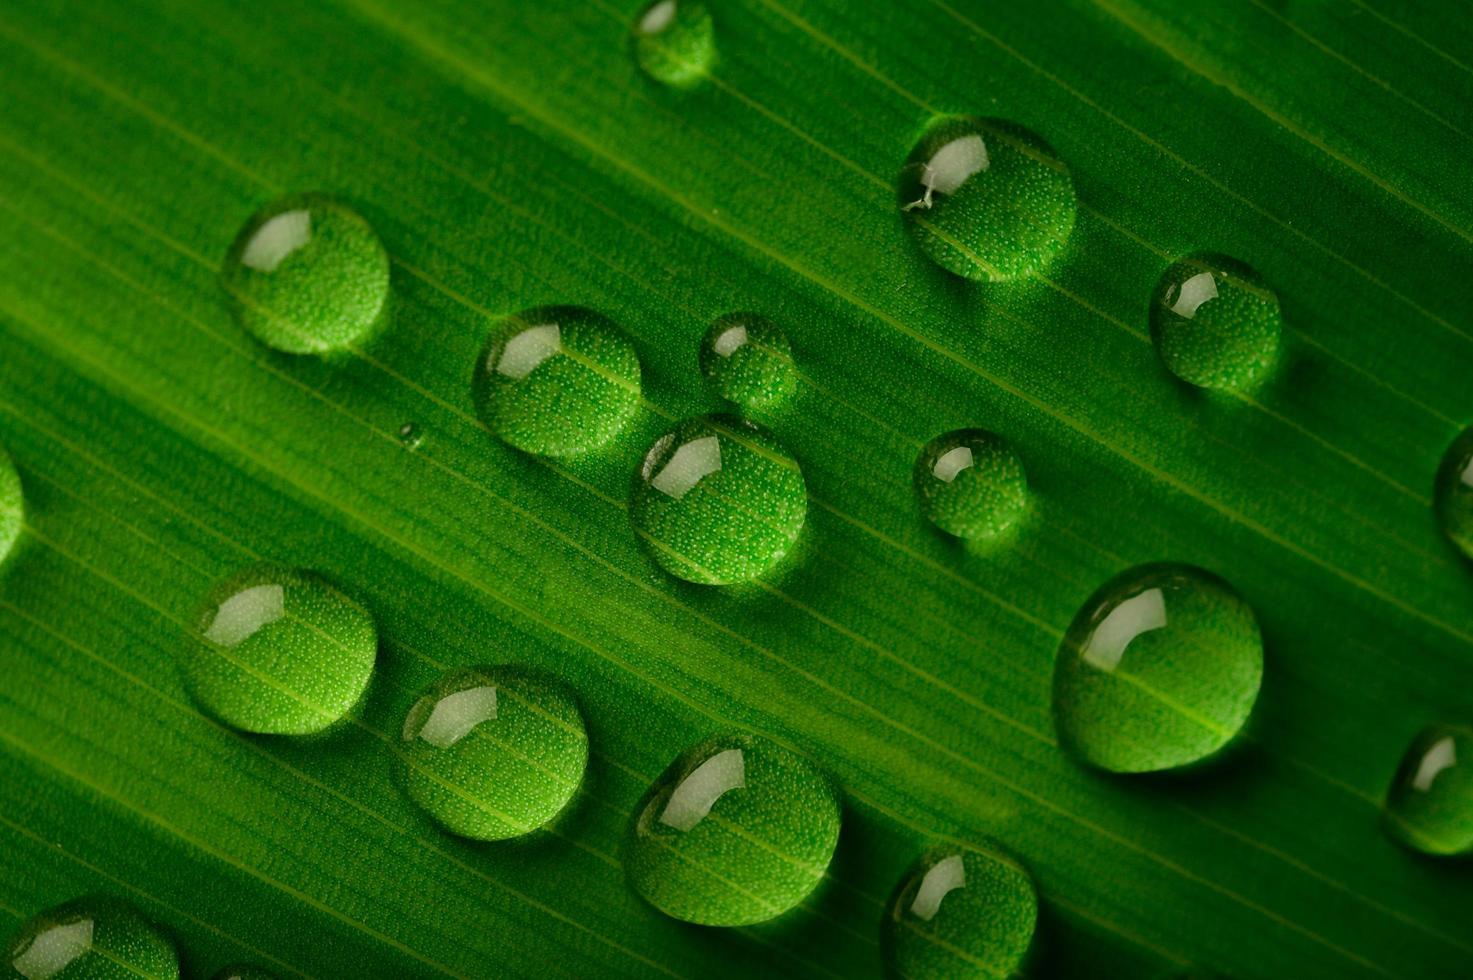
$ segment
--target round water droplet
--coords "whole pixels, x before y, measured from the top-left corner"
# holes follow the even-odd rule
[[[908,226],[923,251],[940,266],[959,276],[982,281],[1005,281],[1041,271],[1066,244],[1076,220],[1077,204],[1069,169],[1046,142],[1025,128],[1001,120],[970,117],[947,117],[934,124],[917,144],[902,169],[898,197]]]
[[[718,396],[748,409],[761,409],[777,406],[791,397],[798,384],[797,370],[787,337],[775,323],[763,316],[745,313],[732,313],[718,318],[704,336],[700,346],[699,359],[701,370],[713,392]]]
[[[1136,567],[1109,581],[1087,601],[1070,626],[1058,652],[1054,676],[1054,717],[1061,743],[1087,764],[1117,772],[1145,772],[1174,768],[1204,759],[1230,742],[1242,729],[1256,700],[1262,675],[1263,653],[1259,628],[1249,605],[1226,583],[1211,573],[1183,564],[1155,564]]]
[[[926,445],[917,458],[913,478],[923,514],[943,530],[958,537],[973,539],[994,538],[1015,524],[1025,511],[1028,500],[1027,482],[1021,461],[1008,443],[997,435],[980,429],[965,429],[943,434]]]
[[[1469,427],[1454,439],[1444,456],[1436,477],[1435,494],[1435,507],[1438,520],[1445,534],[1468,557],[1473,558],[1473,427]]]
[[[4,560],[10,553],[19,537],[24,517],[24,495],[19,475],[11,459],[4,449],[0,447],[0,561]]]
[[[370,225],[347,206],[330,198],[309,194],[284,198],[263,209],[247,222],[228,252],[221,276],[229,302],[242,325],[268,346],[290,353],[320,353],[338,350],[364,340],[386,320],[390,304],[390,271],[388,255]]]
[[[174,943],[128,903],[106,896],[90,896],[70,901],[40,914],[25,923],[8,949],[9,976],[34,980],[178,980],[181,971]]]
[[[1013,976],[1020,969],[1030,949],[1037,921],[1038,903],[1031,875],[1014,859],[995,847],[973,848],[952,845],[934,851],[923,858],[901,882],[884,917],[881,940],[888,971],[894,977],[975,978],[979,980]]]
[[[359,703],[367,687],[376,660],[377,638],[374,620],[364,608],[313,573],[261,564],[232,576],[213,589],[199,617],[198,633],[181,657],[186,681],[198,703],[221,721],[244,731],[273,734],[307,734],[321,731],[344,719]]]
[[[1391,837],[1409,848],[1428,854],[1444,856],[1473,854],[1473,725],[1438,724],[1428,727],[1417,736],[1404,756],[1388,792],[1383,813],[1383,826]]]
[[[629,338],[605,316],[570,305],[534,308],[506,318],[492,334],[479,361],[474,380],[474,395],[481,418],[492,432],[511,445],[529,453],[553,456],[571,455],[601,446],[619,432],[633,415],[641,399],[639,359]]]
[[[558,682],[515,666],[461,668],[450,671],[420,696],[408,711],[402,733],[401,774],[409,796],[441,825],[456,835],[484,840],[503,840],[527,834],[550,822],[573,798],[587,765],[588,745],[582,717],[572,695]]]
[[[278,980],[277,975],[260,967],[248,964],[236,964],[222,969],[214,975],[213,980]]]
[[[415,423],[409,422],[400,427],[398,434],[401,445],[412,451],[417,449],[423,444],[423,433]]]
[[[1151,307],[1151,330],[1156,350],[1168,370],[1190,384],[1206,388],[1233,391],[1249,389],[1268,375],[1277,360],[1283,321],[1277,298],[1251,267],[1225,256],[1203,254],[1180,260],[1167,269],[1158,284]]]
[[[658,0],[644,9],[635,22],[633,30],[633,48],[638,65],[654,80],[676,88],[692,88],[706,78],[715,61],[716,51],[714,26],[706,4],[697,0]]]
[[[839,802],[827,778],[811,762],[768,740],[741,733],[709,739],[686,751],[658,778],[636,809],[625,848],[625,868],[633,889],[663,913],[684,921],[708,925],[733,926],[767,921],[791,909],[813,891],[825,874],[837,842],[841,817]]]
[[[794,544],[806,518],[806,487],[797,463],[764,428],[732,416],[716,415],[686,420],[658,439],[647,452],[633,490],[630,512],[634,528],[661,567],[681,578],[702,584],[729,584],[754,579],[774,567]]]

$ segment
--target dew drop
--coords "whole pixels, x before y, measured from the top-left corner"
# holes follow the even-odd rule
[[[172,941],[128,903],[106,896],[89,896],[71,901],[39,914],[23,924],[9,948],[10,975],[30,980],[79,980],[83,978],[117,978],[121,980],[178,980],[180,970],[177,952]]]
[[[270,347],[293,354],[322,353],[340,350],[365,339],[386,321],[390,304],[390,268],[387,253],[368,222],[347,206],[326,196],[311,194],[283,198],[257,213],[246,223],[229,250],[220,277],[235,316],[247,330]]]
[[[746,313],[732,313],[716,319],[701,341],[699,359],[701,370],[713,394],[746,409],[759,410],[775,407],[789,399],[798,386],[797,370],[788,339],[781,329],[767,317]]]
[[[194,697],[209,713],[235,728],[256,733],[303,735],[322,731],[344,719],[363,697],[376,661],[377,635],[374,620],[364,608],[312,572],[260,564],[229,577],[211,592],[198,619],[198,631],[181,656],[185,679]]]
[[[707,77],[716,57],[715,33],[712,18],[705,4],[696,0],[658,0],[645,8],[634,24],[632,39],[635,58],[644,72],[657,81],[675,88],[686,89],[694,87]]]
[[[944,434],[927,443],[917,458],[913,478],[921,508],[926,517],[947,533],[966,539],[993,539],[1014,525],[1026,510],[1028,499],[1027,481],[1021,461],[1010,445],[999,436],[981,429],[963,429]]]
[[[23,525],[24,515],[24,495],[19,475],[10,456],[0,447],[0,562],[4,561],[14,547]]]
[[[1005,281],[1030,275],[1044,269],[1067,242],[1076,220],[1077,202],[1069,170],[1046,141],[1024,128],[1003,120],[955,116],[940,119],[920,139],[901,170],[898,199],[908,227],[923,251],[940,266],[957,275],[980,281]]]
[[[1023,964],[1033,941],[1039,905],[1031,876],[1013,857],[992,846],[976,848],[952,845],[935,850],[922,858],[900,883],[884,916],[881,939],[888,974],[895,977],[974,978],[982,980],[1015,975]]]
[[[1436,477],[1435,494],[1435,509],[1440,526],[1449,539],[1468,557],[1473,558],[1473,427],[1469,427],[1453,440],[1444,456]]]
[[[625,871],[634,890],[663,913],[686,922],[731,927],[762,922],[786,913],[810,894],[823,878],[837,843],[841,818],[839,802],[826,776],[809,761],[766,739],[741,733],[707,739],[680,755],[652,785],[634,812],[625,846]]]
[[[1446,856],[1473,854],[1473,725],[1436,724],[1428,727],[1415,738],[1405,754],[1388,791],[1383,813],[1383,825],[1388,835],[1408,848],[1428,854]]]
[[[401,774],[408,795],[437,822],[455,835],[483,840],[503,840],[525,835],[552,821],[572,799],[582,779],[588,759],[588,743],[582,716],[573,697],[561,683],[519,667],[463,667],[446,673],[417,699],[406,715],[402,733]]]
[[[213,975],[213,980],[278,980],[277,975],[258,966],[247,964],[236,964],[224,968]]]
[[[565,457],[595,448],[611,440],[632,417],[641,399],[639,359],[629,338],[607,318],[589,310],[568,306],[537,307],[508,317],[494,330],[478,362],[474,382],[474,396],[480,416],[489,429],[508,444],[531,454]]]
[[[630,509],[632,525],[656,561],[670,573],[689,581],[705,584],[730,584],[754,579],[776,566],[795,542],[807,516],[806,486],[796,460],[764,429],[748,421],[722,414],[685,420],[655,441],[646,455],[634,485]]]
[[[401,426],[398,432],[398,437],[402,446],[411,451],[416,450],[422,445],[424,436],[418,425],[412,421]]]
[[[1241,391],[1252,387],[1269,375],[1277,359],[1283,323],[1277,298],[1251,267],[1221,255],[1201,254],[1177,261],[1167,269],[1158,283],[1151,307],[1152,340],[1163,363],[1174,375],[1191,384],[1210,389]]]
[[[1053,713],[1061,743],[1086,764],[1116,772],[1146,772],[1180,767],[1206,758],[1234,740],[1248,719],[1260,688],[1263,664],[1262,639],[1252,610],[1231,586],[1209,572],[1183,564],[1150,564],[1131,569],[1104,584],[1083,606],[1066,633],[1054,666]]]

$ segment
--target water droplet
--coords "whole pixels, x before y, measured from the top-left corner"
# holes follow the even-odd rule
[[[24,924],[10,946],[8,957],[11,975],[30,980],[72,980],[76,978],[147,978],[151,980],[177,980],[180,974],[177,953],[172,941],[128,903],[106,896],[90,896],[70,901],[33,917]]]
[[[19,475],[10,457],[4,449],[0,447],[0,561],[4,560],[13,548],[22,528],[24,517],[24,495]]]
[[[398,431],[399,441],[404,448],[412,451],[418,449],[423,443],[423,434],[415,422],[407,422]]]
[[[446,673],[416,700],[407,713],[402,733],[401,773],[408,795],[444,828],[458,835],[483,840],[502,840],[525,835],[550,822],[573,798],[587,765],[588,745],[582,716],[572,695],[559,682],[514,666],[459,668]]]
[[[237,964],[222,969],[214,975],[213,980],[278,980],[276,975],[260,967],[248,964]]]
[[[1015,524],[1025,511],[1028,500],[1027,482],[1021,461],[1010,445],[999,436],[981,429],[965,429],[943,434],[926,445],[917,458],[913,478],[923,514],[943,530],[958,537],[973,539],[995,538]]]
[[[1069,169],[1045,141],[1024,128],[1002,120],[955,116],[938,120],[918,142],[901,171],[899,199],[908,226],[922,250],[939,265],[958,276],[984,281],[1003,281],[1030,275],[1043,269],[1066,244],[1076,220],[1077,204]]]
[[[787,337],[773,321],[757,314],[733,313],[718,318],[703,337],[699,354],[700,367],[712,391],[718,396],[748,409],[762,409],[776,406],[787,400],[798,386],[797,370]]]
[[[571,455],[601,446],[621,430],[637,409],[641,396],[639,359],[629,338],[606,317],[585,309],[565,305],[531,309],[508,317],[493,332],[478,363],[473,389],[480,416],[493,433],[514,447],[530,453],[553,456]]]
[[[716,415],[686,420],[655,441],[645,457],[633,490],[630,512],[634,528],[661,567],[681,578],[702,584],[729,584],[753,579],[772,569],[792,547],[806,519],[806,487],[798,464],[767,431],[750,422],[730,416]]]
[[[1054,716],[1061,743],[1087,764],[1117,772],[1147,772],[1183,766],[1208,757],[1230,742],[1241,731],[1255,703],[1262,676],[1263,656],[1261,636],[1252,610],[1231,586],[1209,572],[1183,564],[1152,564],[1131,569],[1108,582],[1087,601],[1068,629],[1057,656],[1054,678]]]
[[[714,26],[706,4],[697,0],[658,0],[644,9],[634,24],[633,43],[635,56],[641,68],[656,81],[677,88],[692,88],[706,78],[715,61],[716,51]]]
[[[946,846],[926,855],[902,880],[885,915],[881,939],[889,974],[899,977],[975,978],[982,979],[1015,976],[1029,952],[1037,921],[1038,903],[1031,876],[1017,861],[999,849]]]
[[[265,344],[288,353],[320,353],[338,350],[364,340],[386,320],[390,304],[390,268],[387,253],[368,222],[346,206],[328,197],[311,194],[283,198],[257,213],[245,224],[229,251],[220,276],[231,306],[241,324]]]
[[[1389,836],[1408,847],[1424,853],[1444,856],[1473,854],[1473,726],[1438,724],[1424,729],[1408,748],[1388,792],[1383,813],[1383,825]]]
[[[360,605],[314,574],[299,570],[259,564],[230,577],[213,589],[198,619],[198,635],[187,645],[182,661],[186,682],[199,703],[222,722],[246,731],[273,734],[307,734],[321,731],[344,719],[360,702],[371,676],[377,652],[377,632],[372,616]]]
[[[1177,261],[1165,271],[1157,286],[1151,308],[1151,329],[1156,350],[1167,369],[1186,382],[1204,388],[1235,391],[1249,389],[1268,375],[1276,362],[1283,323],[1277,298],[1252,268],[1235,260],[1214,254],[1202,254]]]
[[[1453,440],[1444,456],[1436,477],[1435,494],[1435,508],[1439,522],[1445,534],[1466,555],[1473,559],[1473,427],[1469,427]]]
[[[839,803],[827,778],[811,762],[766,739],[735,733],[707,740],[684,752],[655,782],[635,810],[625,849],[625,868],[633,888],[656,908],[676,919],[706,925],[743,926],[775,918],[799,904],[822,880],[837,843],[841,817]]]

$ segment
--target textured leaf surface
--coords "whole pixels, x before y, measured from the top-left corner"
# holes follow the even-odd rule
[[[11,919],[91,891],[121,894],[176,931],[191,971],[243,960],[310,976],[863,976],[878,973],[881,908],[902,875],[937,838],[998,839],[1034,873],[1041,901],[1038,974],[1135,976],[1196,964],[1243,977],[1462,976],[1473,962],[1469,868],[1409,857],[1378,830],[1378,803],[1405,748],[1425,724],[1472,711],[1473,576],[1433,519],[1432,483],[1444,449],[1468,419],[1473,334],[1473,199],[1468,192],[1473,25],[1458,3],[1088,0],[1049,4],[732,0],[711,5],[718,54],[706,83],[678,92],[650,80],[630,52],[636,3],[337,0],[333,3],[17,0],[0,15],[0,438],[26,486],[26,529],[0,583],[0,909]],[[1073,765],[1056,746],[1048,708],[1052,657],[1067,623],[1094,588],[1128,566],[1161,559],[1205,566],[1244,594],[1263,626],[1267,663],[1251,744],[1227,766],[1176,780],[1106,778]],[[624,884],[618,845],[640,794],[683,748],[731,726],[765,733],[819,761],[845,791],[845,824],[829,879],[791,919],[726,932],[680,925],[644,906]],[[714,317],[740,309],[770,316],[789,336],[801,383],[770,428],[803,467],[809,517],[786,574],[740,589],[690,586],[659,571],[630,528],[625,501],[642,452],[681,418],[718,409],[697,369],[698,342]],[[394,787],[391,741],[414,696],[451,665],[522,662],[563,677],[584,707],[592,756],[585,788],[553,832],[521,845],[477,845],[445,836]],[[174,661],[210,584],[256,560],[317,569],[375,612],[383,646],[362,725],[311,744],[235,735],[202,716],[188,699]],[[914,245],[895,203],[898,168],[934,116],[1000,117],[1041,135],[1069,167],[1080,206],[1069,245],[1037,281],[967,284],[938,271]],[[316,191],[346,202],[370,221],[391,256],[395,321],[372,342],[331,363],[269,352],[232,321],[216,273],[244,221],[281,195]],[[625,327],[643,362],[645,403],[618,440],[577,462],[540,462],[497,443],[476,422],[470,378],[495,317],[551,303],[591,307]],[[1281,298],[1282,370],[1254,395],[1205,397],[1167,375],[1149,342],[1149,298],[1171,261],[1206,250],[1247,261]],[[1017,446],[1036,503],[1006,550],[971,553],[921,519],[910,480],[917,451],[936,434],[981,426]]]

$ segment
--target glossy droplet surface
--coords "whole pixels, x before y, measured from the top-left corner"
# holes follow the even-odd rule
[[[1438,521],[1444,533],[1466,555],[1473,559],[1473,426],[1455,438],[1446,451],[1436,477],[1434,503]]]
[[[548,823],[571,801],[582,779],[589,755],[583,718],[572,695],[559,682],[518,667],[467,667],[450,671],[418,698],[408,711],[402,731],[401,773],[408,795],[444,828],[458,835],[483,840],[503,840],[527,834]]]
[[[751,580],[773,568],[793,546],[806,519],[806,487],[797,463],[767,431],[752,423],[730,416],[717,415],[686,420],[655,441],[645,457],[633,490],[630,511],[633,527],[657,562],[669,572],[688,581],[706,584],[727,584]]]
[[[1007,281],[1035,273],[1047,266],[1067,242],[1076,220],[1077,202],[1069,170],[1045,141],[1024,128],[1002,120],[957,116],[939,120],[922,136],[901,170],[899,200],[907,225],[922,250],[939,265],[958,276],[984,281]]]
[[[554,306],[531,309],[505,318],[492,333],[478,363],[474,381],[474,396],[481,418],[492,432],[517,449],[540,455],[565,456],[590,450],[606,443],[626,425],[640,403],[640,362],[629,337],[606,317],[579,307]]]
[[[773,321],[757,314],[733,313],[718,318],[702,338],[699,354],[700,368],[714,394],[747,409],[763,409],[777,406],[791,397],[798,384],[797,369],[787,337]]]
[[[322,353],[338,350],[363,340],[385,322],[391,302],[389,256],[368,222],[344,204],[320,195],[298,195],[279,200],[250,218],[229,250],[221,275],[229,304],[241,324],[265,344],[288,353]]]
[[[1438,724],[1428,727],[1417,736],[1408,749],[1388,791],[1383,813],[1383,825],[1390,836],[1407,847],[1424,853],[1443,856],[1473,854],[1473,725]]]
[[[985,980],[1013,976],[1023,964],[1032,943],[1037,921],[1038,903],[1031,875],[1014,859],[995,847],[973,848],[950,845],[927,854],[903,879],[884,915],[881,939],[887,970],[890,976]]]
[[[24,923],[8,949],[8,975],[26,980],[177,980],[180,974],[179,961],[173,942],[129,904],[107,896],[91,896],[71,901],[40,914]]]
[[[812,763],[773,742],[755,736],[736,734],[709,739],[686,751],[659,777],[635,810],[623,858],[630,883],[641,896],[666,914],[686,922],[725,926],[752,924],[777,917],[800,903],[822,880],[837,842],[841,817],[839,803],[828,780]]]
[[[1209,572],[1182,564],[1155,564],[1133,568],[1107,583],[1086,602],[1066,633],[1055,663],[1053,705],[1055,722],[1062,745],[1091,766],[1118,772],[1143,772],[1175,768],[1204,759],[1228,744],[1241,731],[1254,705],[1262,678],[1263,652],[1259,628],[1250,607],[1228,584]]]
[[[248,964],[237,964],[222,969],[213,976],[213,980],[278,980],[277,975],[263,968]]]
[[[306,734],[319,732],[342,720],[361,700],[373,670],[378,648],[374,619],[362,606],[316,575],[300,570],[259,564],[230,577],[211,592],[198,619],[197,634],[181,656],[186,681],[195,698],[210,714],[243,731],[276,734]]]
[[[1246,390],[1269,375],[1277,359],[1282,329],[1282,319],[1277,297],[1250,266],[1224,256],[1205,254],[1182,259],[1166,270],[1158,284],[1151,307],[1152,340],[1163,363],[1173,374],[1192,385],[1219,390]]]
[[[8,453],[0,447],[0,561],[4,561],[11,551],[19,537],[24,518],[24,495],[19,475]]]
[[[398,437],[401,445],[410,450],[416,450],[422,445],[424,437],[422,431],[416,423],[411,422],[403,424],[398,431]]]
[[[926,517],[947,533],[970,540],[994,538],[1015,524],[1026,510],[1028,499],[1027,481],[1021,461],[1010,445],[999,436],[981,429],[966,429],[943,434],[926,445],[917,457],[913,480],[922,511]]]
[[[708,74],[715,61],[716,51],[714,24],[706,4],[697,0],[657,0],[644,9],[634,23],[632,42],[636,60],[644,72],[657,81],[676,88],[690,88],[699,84]]]

